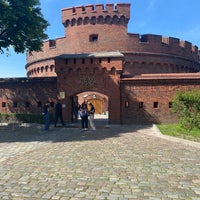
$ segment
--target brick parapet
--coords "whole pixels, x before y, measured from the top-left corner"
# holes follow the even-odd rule
[[[105,18],[106,17],[108,16],[112,18],[117,16],[118,17],[124,16],[127,20],[127,23],[130,17],[130,4],[126,3],[128,4],[122,3],[124,4],[106,4],[104,7],[104,4],[90,5],[73,7],[64,9],[62,9],[62,22],[65,27],[77,25],[80,25],[80,22],[84,22],[84,19],[88,19],[96,17],[96,18],[101,17]],[[90,21],[91,23],[93,22],[91,21]]]

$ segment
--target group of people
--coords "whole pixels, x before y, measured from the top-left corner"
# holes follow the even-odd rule
[[[80,115],[81,119],[81,125],[83,130],[87,130],[88,128],[88,117],[89,119],[89,123],[91,130],[96,130],[96,128],[94,124],[94,117],[95,109],[92,103],[90,102],[88,103],[89,107],[88,109],[87,102],[84,101],[80,107],[79,110]]]
[[[81,119],[81,126],[83,130],[87,130],[88,128],[88,120],[91,130],[96,130],[94,123],[94,117],[95,109],[92,103],[90,101],[87,106],[87,102],[84,101],[80,107],[79,108],[79,112]],[[57,125],[58,119],[60,119],[62,126],[65,126],[62,114],[62,105],[60,101],[61,100],[58,100],[55,106],[55,114],[54,127],[58,126]],[[44,130],[47,131],[49,130],[50,122],[49,110],[50,108],[50,102],[47,101],[44,106],[43,109],[44,120],[45,122],[44,126]],[[89,104],[89,109],[88,107]]]
[[[61,100],[58,100],[55,106],[55,116],[54,127],[58,126],[57,125],[57,122],[59,118],[60,118],[60,119],[62,126],[65,126],[62,114],[62,105],[60,101]],[[44,106],[43,108],[44,122],[45,120],[44,130],[47,131],[49,130],[50,122],[50,117],[49,113],[50,107],[50,103],[51,102],[47,101]]]

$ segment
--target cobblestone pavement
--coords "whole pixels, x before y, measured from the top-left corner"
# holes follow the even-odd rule
[[[85,200],[89,199],[96,200],[161,200],[175,199],[194,200],[200,200],[200,144],[189,142],[184,140],[180,140],[160,135],[154,126],[116,126],[105,127],[99,126],[96,131],[82,131],[79,127],[51,128],[49,132],[43,132],[37,124],[30,127],[0,130],[0,199],[19,200]]]

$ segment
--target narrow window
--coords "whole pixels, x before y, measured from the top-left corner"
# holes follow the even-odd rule
[[[129,106],[129,101],[125,101],[125,108],[128,108]]]
[[[110,58],[109,57],[107,61],[108,61],[109,64],[110,62]]]
[[[102,63],[102,59],[100,57],[99,62],[100,63]]]
[[[92,42],[97,42],[98,40],[98,35],[97,34],[93,34],[89,36],[89,41]]]
[[[77,10],[73,7],[72,9],[72,13],[75,13],[76,11]]]
[[[169,102],[169,108],[172,108],[172,102]]]
[[[68,64],[68,59],[66,59],[65,62],[65,64]]]
[[[83,57],[82,62],[82,64],[85,64],[85,59]]]
[[[6,107],[6,102],[2,102],[2,107]]]
[[[74,64],[76,64],[76,59],[74,59]]]
[[[154,102],[153,105],[154,108],[158,108],[158,102]]]
[[[49,46],[50,48],[55,47],[56,47],[56,40],[49,40]]]
[[[91,58],[90,61],[91,64],[93,64],[93,58]]]
[[[82,12],[85,12],[85,8],[86,7],[82,6]]]
[[[15,108],[18,106],[17,102],[14,102],[13,105],[14,109]]]
[[[139,107],[140,109],[144,107],[144,102],[139,102]]]

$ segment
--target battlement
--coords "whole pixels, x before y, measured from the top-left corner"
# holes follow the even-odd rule
[[[157,45],[161,44],[160,45],[170,48],[170,51],[177,51],[177,55],[178,54],[180,53],[176,49],[182,47],[180,48],[184,49],[189,52],[191,51],[196,53],[197,56],[198,54],[198,47],[193,45],[190,42],[181,40],[177,38],[171,37],[164,37],[160,35],[147,34],[143,35],[135,34],[135,35],[138,39],[140,43],[145,43],[153,46]]]
[[[81,23],[85,24],[89,23],[89,21],[92,17],[92,24],[97,23],[101,23],[106,22],[110,24],[113,23],[117,24],[116,23],[123,19],[126,23],[127,24],[130,18],[130,4],[126,3],[117,4],[109,4],[103,5],[105,4],[100,4],[92,5],[92,4],[84,6],[80,6],[62,9],[62,22],[65,27],[76,25],[80,25]]]

